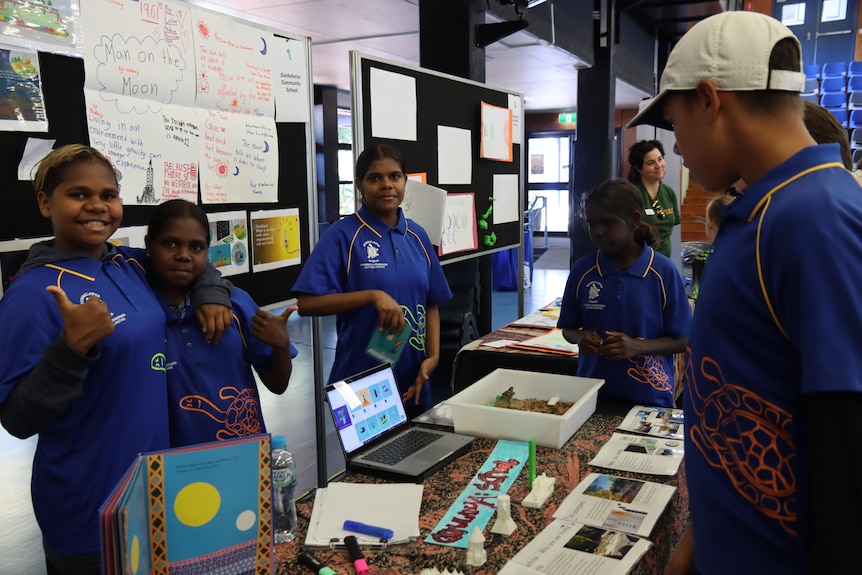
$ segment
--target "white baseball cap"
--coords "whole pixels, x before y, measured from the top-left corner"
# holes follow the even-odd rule
[[[718,91],[745,91],[774,90],[800,93],[804,91],[805,76],[802,71],[801,46],[798,71],[770,70],[769,63],[772,50],[779,41],[789,37],[800,45],[792,31],[775,19],[760,13],[744,11],[731,11],[713,15],[697,23],[680,39],[673,49],[661,77],[659,94],[628,123],[627,127],[645,124],[667,129],[673,129],[663,117],[663,100],[668,92],[694,90],[700,80],[711,80]]]

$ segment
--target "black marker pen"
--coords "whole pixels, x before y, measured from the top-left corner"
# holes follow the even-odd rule
[[[369,569],[356,537],[352,535],[344,536],[344,542],[348,551],[356,573],[356,575],[369,575]]]
[[[311,555],[305,552],[300,552],[297,557],[298,562],[302,565],[317,573],[319,575],[336,575],[335,571],[329,567],[321,563]]]

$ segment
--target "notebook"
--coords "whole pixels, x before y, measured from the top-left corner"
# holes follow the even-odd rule
[[[345,455],[348,468],[355,471],[402,480],[419,481],[468,451],[474,438],[449,432],[411,426],[405,411],[390,363],[385,363],[361,373],[333,383],[326,387],[327,404],[331,412],[339,440]],[[417,443],[421,446],[408,455],[393,455],[405,441]]]

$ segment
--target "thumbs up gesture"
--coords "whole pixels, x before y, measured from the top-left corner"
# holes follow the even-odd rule
[[[283,349],[288,347],[290,339],[287,328],[287,322],[289,317],[292,312],[298,309],[297,306],[289,306],[279,315],[275,315],[265,310],[259,309],[251,321],[252,335],[261,341],[277,349]]]
[[[57,302],[64,326],[64,339],[69,348],[84,357],[92,347],[100,342],[113,332],[114,326],[107,304],[97,296],[90,296],[84,304],[75,304],[69,300],[63,289],[57,286],[49,286],[45,289],[52,294]]]

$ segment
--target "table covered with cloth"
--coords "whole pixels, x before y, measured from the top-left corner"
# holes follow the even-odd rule
[[[493,575],[553,520],[553,514],[564,499],[587,474],[596,472],[668,484],[678,488],[648,539],[654,544],[632,570],[634,574],[661,574],[671,553],[689,524],[688,499],[683,465],[677,475],[670,477],[640,474],[592,467],[588,463],[610,437],[631,405],[599,404],[597,410],[561,449],[537,447],[537,474],[556,478],[554,492],[542,508],[525,508],[520,503],[530,492],[527,465],[508,491],[511,498],[511,514],[518,528],[509,536],[490,533],[494,515],[483,531],[488,561],[478,568],[466,565],[466,550],[423,542],[495,448],[496,439],[477,438],[470,451],[425,480],[419,519],[420,537],[417,542],[378,551],[364,551],[372,575],[417,575],[425,568],[457,570],[469,575]],[[302,549],[314,501],[310,499],[297,503],[299,530],[296,541],[276,545],[277,575],[295,575],[311,572],[296,562],[296,556]],[[308,550],[320,561],[342,575],[352,575],[354,571],[346,550],[315,547]],[[352,473],[342,480],[353,482],[384,483],[388,480]]]

